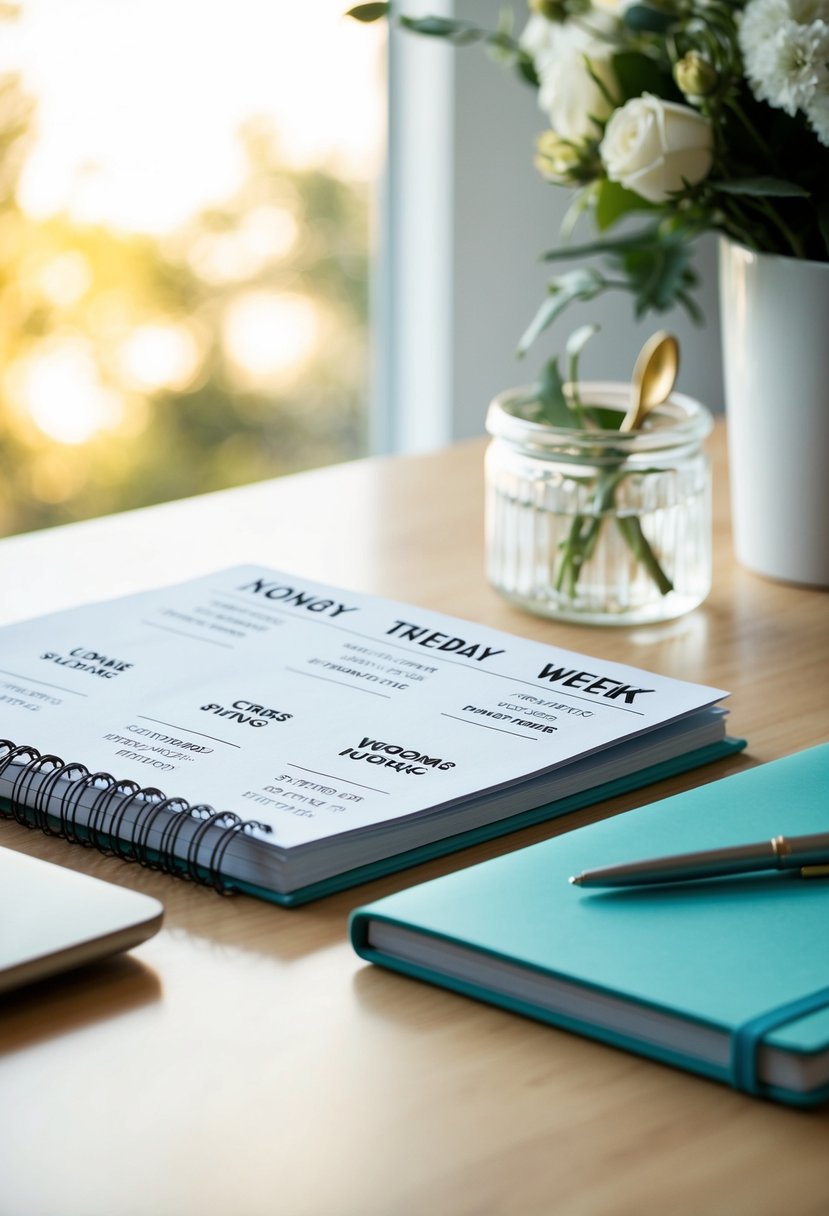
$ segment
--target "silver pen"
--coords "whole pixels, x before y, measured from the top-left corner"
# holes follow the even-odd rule
[[[799,869],[802,877],[829,876],[829,832],[791,837],[777,836],[765,841],[691,853],[673,855],[592,869],[570,878],[570,883],[582,887],[621,887],[671,883],[767,870]]]

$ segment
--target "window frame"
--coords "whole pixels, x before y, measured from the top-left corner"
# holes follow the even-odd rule
[[[534,92],[478,46],[456,49],[442,40],[418,36],[391,27],[388,46],[388,147],[380,201],[380,247],[374,287],[373,448],[380,452],[418,453],[483,433],[487,403],[497,391],[535,380],[541,363],[562,348],[569,332],[589,320],[602,327],[582,360],[586,379],[628,379],[641,342],[657,328],[667,328],[678,335],[684,359],[678,387],[719,410],[723,399],[715,239],[703,238],[696,256],[701,289],[697,297],[707,322],[699,327],[679,310],[636,322],[628,297],[609,293],[588,305],[576,306],[518,362],[517,341],[543,298],[550,272],[540,259],[543,251],[556,245],[571,192],[543,181],[532,165],[535,137],[545,126]],[[409,14],[455,16],[495,29],[503,0],[410,0],[401,7]],[[524,4],[512,4],[517,32],[525,16]],[[569,264],[557,263],[556,274]]]

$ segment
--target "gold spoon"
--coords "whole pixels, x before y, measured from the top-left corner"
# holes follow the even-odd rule
[[[628,432],[638,428],[648,412],[666,400],[673,388],[679,367],[679,346],[676,338],[665,331],[658,331],[646,341],[637,357],[632,376],[632,396],[631,403],[619,428],[619,432]]]

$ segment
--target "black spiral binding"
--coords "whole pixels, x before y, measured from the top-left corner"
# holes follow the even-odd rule
[[[92,772],[81,763],[65,763],[60,757],[0,739],[0,778],[14,772],[10,797],[0,796],[0,813],[20,824],[127,861],[208,886],[223,894],[233,893],[233,885],[222,874],[224,858],[233,839],[241,833],[272,832],[269,826],[253,820],[243,820],[232,812],[219,812],[205,804],[192,805],[184,799],[167,797],[159,788],[141,787],[132,780],[119,780],[105,772]],[[78,823],[78,813],[85,791],[96,791],[86,823]],[[179,839],[188,821],[198,824],[185,848],[178,850]],[[206,859],[201,856],[208,837],[218,832]],[[157,823],[161,830],[158,843],[150,847],[151,834]],[[124,826],[131,810],[134,814],[128,832]]]

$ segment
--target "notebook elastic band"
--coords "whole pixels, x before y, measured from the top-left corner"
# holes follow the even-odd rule
[[[731,1065],[731,1083],[740,1090],[755,1095],[762,1094],[764,1088],[758,1074],[758,1064],[759,1050],[766,1035],[771,1031],[807,1015],[829,1007],[829,986],[777,1007],[753,1018],[737,1029],[733,1037]]]

